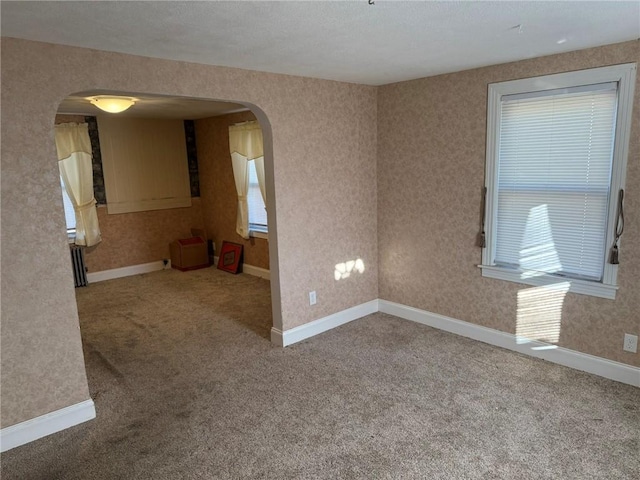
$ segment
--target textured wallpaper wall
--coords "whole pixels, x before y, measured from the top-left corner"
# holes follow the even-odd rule
[[[2,331],[1,348],[2,428],[88,399],[88,394],[59,186],[53,138],[53,123],[59,103],[71,93],[94,90],[175,95],[241,102],[257,106],[258,117],[267,135],[267,183],[271,182],[276,207],[269,246],[273,299],[276,310],[281,306],[282,317],[274,315],[274,325],[288,329],[377,298],[376,131],[376,91],[374,87],[169,61],[48,44],[2,38],[2,221]],[[367,268],[365,273],[338,283],[334,278],[334,265],[356,256],[362,258]],[[312,307],[307,304],[310,289],[318,291],[318,304]]]
[[[191,198],[192,206],[190,207],[117,214],[107,214],[107,207],[98,207],[97,212],[102,235],[102,242],[98,245],[87,250],[86,259],[87,268],[90,273],[106,270],[158,261],[170,257],[169,244],[176,239],[190,237],[191,228],[204,228],[200,198]]]
[[[380,87],[378,98],[378,175],[380,282],[380,298],[515,334],[518,320],[518,295],[531,298],[539,293],[528,286],[480,277],[481,250],[475,246],[480,214],[480,191],[484,183],[487,89],[488,83],[614,64],[640,61],[640,42],[634,41],[625,43],[395,84]],[[622,352],[623,333],[640,333],[640,86],[637,82],[629,154],[625,203],[626,222],[618,277],[620,289],[615,301],[569,293],[556,307],[561,309],[559,345],[582,352],[633,365],[640,365],[640,355]],[[537,305],[551,301],[543,295]]]
[[[228,134],[228,127],[233,124],[250,120],[255,120],[255,115],[251,112],[243,112],[227,115],[223,115],[195,121],[196,135],[203,216],[208,236],[214,240],[216,248],[216,252],[220,252],[222,241],[228,241],[243,244],[244,263],[269,270],[269,256],[267,239],[253,238],[246,240],[236,233],[236,214],[237,210],[236,189],[229,149]]]
[[[509,332],[515,332],[519,292],[530,287],[480,277],[480,250],[474,246],[479,216],[479,191],[483,183],[487,83],[509,79],[640,60],[638,41],[385,86],[381,88],[169,61],[2,38],[2,329],[1,348],[2,428],[87,399],[88,394],[53,142],[53,121],[59,102],[71,93],[99,89],[132,93],[163,94],[243,102],[253,108],[266,133],[267,177],[276,206],[269,245],[274,306],[281,307],[282,317],[274,317],[274,323],[285,330],[379,297]],[[640,144],[640,111],[636,92],[627,183],[627,224],[622,246],[618,298],[614,301],[570,294],[562,302],[561,346],[638,366],[638,356],[621,353],[622,332],[638,330],[640,263]],[[334,265],[358,258],[364,260],[365,272],[336,282]],[[309,307],[307,293],[316,289],[319,304]]]

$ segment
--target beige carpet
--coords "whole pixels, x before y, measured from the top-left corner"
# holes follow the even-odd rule
[[[375,314],[285,349],[272,346],[267,339],[271,325],[269,282],[246,275],[235,276],[212,269],[189,272],[166,271],[94,284],[77,292],[90,389],[97,408],[98,419],[2,454],[2,479],[426,479],[637,479],[640,475],[640,390],[614,382],[530,358],[382,314]]]

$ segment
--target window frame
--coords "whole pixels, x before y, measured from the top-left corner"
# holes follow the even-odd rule
[[[487,114],[487,133],[485,179],[486,190],[485,215],[486,244],[482,251],[482,276],[524,284],[538,286],[564,282],[570,282],[570,292],[610,299],[616,299],[618,265],[613,265],[608,262],[609,250],[613,244],[615,225],[617,221],[617,200],[619,188],[624,190],[628,155],[636,71],[637,67],[636,62],[617,65],[489,84],[488,89]],[[531,271],[495,265],[497,220],[497,200],[498,150],[500,142],[501,110],[502,96],[531,92],[552,90],[608,82],[618,82],[618,101],[609,197],[608,204],[607,228],[603,261],[604,267],[602,280],[585,280],[561,275],[536,272],[534,276]],[[621,239],[617,243],[620,248]]]

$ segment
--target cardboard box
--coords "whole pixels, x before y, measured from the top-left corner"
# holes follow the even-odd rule
[[[176,240],[170,244],[171,266],[179,270],[184,271],[209,267],[209,258],[206,237],[198,235],[194,237]],[[196,233],[193,229],[191,233]]]

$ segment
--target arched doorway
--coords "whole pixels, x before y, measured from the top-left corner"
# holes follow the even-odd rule
[[[192,171],[190,177],[191,188],[197,183],[198,187],[192,206],[178,209],[158,209],[109,215],[105,204],[108,179],[101,164],[104,145],[96,147],[95,142],[105,142],[100,133],[100,112],[85,99],[99,94],[115,92],[89,91],[71,95],[61,103],[55,123],[89,121],[94,152],[99,158],[94,161],[94,177],[97,181],[96,196],[100,196],[98,210],[103,232],[103,242],[96,247],[87,249],[86,260],[89,270],[89,281],[116,278],[108,272],[116,272],[121,277],[144,272],[136,270],[136,266],[156,264],[168,257],[168,253],[158,254],[159,250],[167,247],[169,238],[175,237],[179,229],[195,223],[194,219],[201,215],[203,219],[202,225],[192,225],[206,229],[218,252],[222,240],[238,240],[227,233],[219,234],[209,226],[212,212],[229,208],[216,206],[212,196],[203,191],[213,186],[200,181],[204,169],[209,177],[221,176],[216,169],[220,164],[219,157],[230,155],[219,148],[209,156],[215,157],[206,168],[196,168],[196,182]],[[212,134],[218,141],[230,124],[253,120],[260,122],[264,135],[265,178],[267,187],[268,240],[255,236],[246,241],[245,251],[254,254],[253,258],[260,258],[259,247],[266,256],[266,265],[252,265],[259,276],[266,271],[270,281],[271,316],[272,321],[262,336],[268,338],[271,325],[281,328],[280,296],[278,269],[275,200],[271,127],[263,111],[254,105],[242,103],[200,99],[151,95],[129,92],[118,92],[118,95],[136,97],[136,109],[120,117],[106,117],[105,125],[120,118],[129,123],[127,127],[136,136],[136,118],[147,123],[154,121],[168,121],[191,122],[191,130],[185,128],[185,141],[189,151],[189,136],[195,134],[195,147],[198,151],[198,131]],[[158,234],[157,224],[170,225],[182,222],[175,231],[160,239],[152,238]],[[211,150],[212,138],[205,139],[201,134],[200,142],[206,144],[201,151]],[[79,303],[79,312],[82,320],[83,308]],[[123,253],[124,258],[113,259]],[[234,317],[242,323],[242,317]],[[245,254],[245,260],[252,256]],[[110,360],[103,358],[108,365]],[[85,349],[93,347],[85,345]]]

